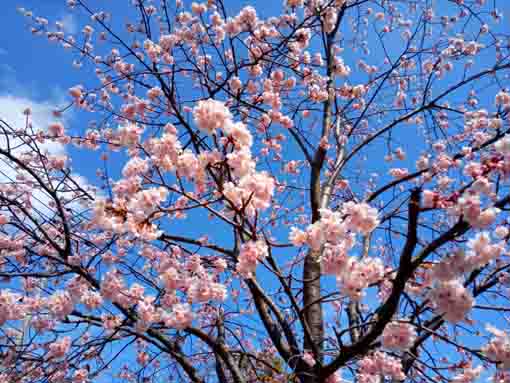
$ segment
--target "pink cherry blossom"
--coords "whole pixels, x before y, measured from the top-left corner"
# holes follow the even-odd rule
[[[260,241],[254,242],[253,240],[242,245],[239,253],[238,262],[236,268],[237,272],[241,274],[244,278],[249,278],[253,276],[258,263],[264,260],[267,256],[267,248],[265,244]]]
[[[470,293],[462,284],[459,280],[454,279],[446,282],[441,282],[431,291],[430,296],[431,301],[434,303],[436,311],[444,316],[449,322],[456,323],[466,320],[468,314],[471,310],[474,304],[474,299]]]
[[[406,0],[285,0],[281,3],[252,2],[238,7],[235,1],[130,0],[122,8],[103,2],[68,0],[61,10],[39,1],[37,9],[19,8],[23,24],[10,23],[5,37],[26,49],[11,52],[14,64],[24,62],[25,81],[68,90],[56,106],[36,88],[37,100],[6,89],[0,136],[0,381],[12,382],[83,383],[113,379],[124,382],[165,380],[184,382],[343,382],[343,377],[362,383],[425,381],[468,383],[487,377],[495,382],[510,382],[510,347],[506,331],[497,330],[509,310],[510,92],[508,85],[510,29],[503,18],[508,2],[479,0],[424,1]],[[25,28],[33,35],[33,42],[19,39]],[[29,57],[49,42],[48,54]],[[63,21],[37,12],[64,15]]]
[[[383,346],[390,349],[403,350],[410,349],[413,345],[416,339],[416,331],[413,326],[407,323],[399,322],[390,322],[385,328],[382,335],[382,342]]]
[[[199,101],[193,110],[193,118],[199,129],[209,134],[213,133],[218,129],[223,129],[227,123],[231,120],[232,116],[228,108],[220,101],[210,99],[208,100],[203,100]]]

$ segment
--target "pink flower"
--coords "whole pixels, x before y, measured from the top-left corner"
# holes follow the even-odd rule
[[[189,304],[175,304],[173,307],[171,312],[164,317],[164,321],[167,326],[178,329],[183,329],[190,326],[193,319],[193,315]]]
[[[102,319],[103,327],[107,330],[112,331],[119,327],[122,323],[122,317],[120,316],[116,316],[103,314],[101,318]]]
[[[150,327],[155,322],[159,321],[160,317],[156,308],[154,305],[154,297],[150,296],[146,296],[141,299],[137,304],[137,313],[139,318],[138,327],[141,329],[146,329]]]
[[[224,104],[223,102],[211,99],[199,101],[193,110],[193,117],[195,122],[199,128],[201,130],[208,134],[212,134],[215,130],[224,128],[228,121],[232,120],[232,116],[229,110]]]
[[[66,336],[50,344],[49,347],[48,359],[52,358],[56,358],[57,359],[65,357],[69,350],[70,350],[71,344],[71,338],[67,336]]]
[[[135,145],[139,142],[144,129],[140,125],[130,123],[119,127],[117,134],[120,145],[127,146],[131,146]]]
[[[499,208],[492,207],[487,209],[483,210],[474,222],[471,222],[472,226],[476,228],[485,228],[489,226],[494,223],[498,215],[501,211]]]
[[[437,312],[443,315],[445,319],[453,323],[457,323],[465,320],[467,316],[474,304],[474,299],[467,289],[463,285],[459,280],[454,279],[450,281],[441,282],[432,289],[429,296],[435,307]]]
[[[496,151],[506,156],[510,155],[510,135],[506,134],[503,138],[499,139],[494,145]]]
[[[321,260],[322,268],[322,272],[325,274],[342,275],[346,270],[349,265],[349,257],[347,253],[350,250],[347,246],[346,242],[343,242],[337,245],[326,245]]]
[[[316,362],[314,357],[312,353],[308,351],[305,351],[303,355],[303,360],[310,366],[314,366]]]
[[[21,298],[18,294],[12,293],[8,290],[0,290],[0,326],[4,324],[7,320],[17,320],[22,319],[25,313],[24,307],[19,302],[20,298]]]
[[[409,173],[408,169],[402,168],[391,168],[389,172],[390,175],[395,178],[398,179],[406,177]]]
[[[334,60],[334,68],[335,74],[342,77],[346,77],[350,75],[351,71],[350,67],[345,64],[343,60],[339,57],[335,57]],[[336,19],[336,15],[335,13],[335,17]]]
[[[299,162],[297,161],[293,160],[286,163],[284,168],[285,172],[289,173],[290,174],[299,174],[299,168],[298,170]]]
[[[234,93],[238,92],[242,87],[242,83],[240,79],[236,76],[234,76],[230,78],[229,84],[231,88]]]
[[[163,95],[161,88],[157,87],[153,87],[147,91],[147,96],[149,99],[154,101],[155,100],[159,97]]]
[[[76,87],[69,88],[69,94],[78,101],[82,97],[83,93],[82,87],[80,86],[74,86]]]
[[[88,308],[93,310],[98,308],[102,305],[103,301],[103,300],[101,296],[102,295],[97,292],[92,291],[88,290],[81,296],[80,301]]]
[[[487,264],[493,260],[497,259],[505,250],[504,242],[496,243],[492,243],[488,232],[480,232],[475,235],[475,237],[469,240],[467,246],[469,250],[467,253],[466,261],[469,265],[471,270],[485,266]]]
[[[244,123],[240,122],[229,122],[224,127],[225,133],[233,139],[236,149],[247,148],[251,147],[253,142],[252,136],[250,132]]]
[[[380,351],[377,351],[372,354],[363,358],[359,363],[358,374],[358,380],[362,382],[378,382],[379,375],[396,380],[403,380],[405,376],[402,369],[402,364],[400,360]]]
[[[302,246],[308,242],[308,237],[307,233],[295,227],[291,227],[291,230],[289,235],[289,239],[293,245],[298,247]]]
[[[495,104],[496,106],[500,106],[501,105],[506,106],[510,104],[510,93],[503,91],[501,91],[497,93],[495,97]]]
[[[75,371],[73,375],[73,383],[84,383],[88,381],[88,371],[85,369],[79,369]]]
[[[499,225],[501,226],[497,226],[494,232],[497,237],[498,238],[502,239],[509,235],[509,230],[507,227],[503,226]]]
[[[187,292],[188,292],[188,297],[191,302],[196,302],[200,303],[207,302],[214,300],[220,302],[225,300],[227,296],[227,291],[225,285],[218,283],[214,282],[210,276],[203,276],[195,278],[191,282]]]
[[[257,172],[253,174],[244,176],[240,181],[239,185],[244,191],[247,197],[246,199],[251,198],[250,204],[256,209],[266,209],[269,207],[275,188],[275,180],[266,172]]]
[[[50,124],[48,128],[49,135],[53,137],[60,137],[64,135],[64,128],[63,124],[59,122],[55,122],[55,123]]]
[[[492,361],[501,363],[500,366],[502,369],[506,369],[510,368],[510,339],[506,333],[493,327],[488,324],[487,329],[488,331],[493,334],[493,337],[489,343],[482,347],[482,351],[484,355]]]
[[[325,383],[342,383],[343,381],[341,377],[339,372],[336,372],[330,375],[330,376],[326,378]]]
[[[377,209],[371,207],[365,203],[360,203],[358,204],[351,201],[344,204],[342,208],[342,212],[347,216],[346,221],[350,227],[354,230],[364,234],[367,234],[374,230],[379,224],[378,214]]]
[[[406,350],[411,348],[416,338],[416,332],[414,328],[411,324],[407,323],[399,322],[390,322],[385,328],[382,335],[382,343],[384,347],[391,349],[402,350]]]
[[[225,259],[221,258],[219,258],[214,260],[214,265],[218,273],[220,273],[226,270],[228,265]]]
[[[193,178],[198,176],[201,170],[200,167],[200,163],[198,159],[195,155],[191,150],[185,150],[178,157],[176,166],[178,174],[189,179],[193,179]]]
[[[251,241],[244,243],[241,247],[238,258],[238,262],[236,268],[237,272],[245,278],[251,278],[254,273],[258,263],[266,257],[267,257],[267,246],[261,241]]]
[[[62,319],[71,313],[74,309],[74,305],[71,297],[68,292],[61,291],[54,294],[49,298],[47,303],[48,309],[53,315],[60,319]]]
[[[424,190],[422,194],[423,198],[423,207],[426,208],[432,208],[436,207],[438,199],[439,199],[439,194],[433,191],[429,190]]]
[[[141,159],[140,157],[133,157],[126,163],[122,171],[123,177],[129,178],[146,173],[149,169],[149,160],[145,159]]]
[[[253,216],[259,210],[266,210],[270,205],[275,189],[275,183],[274,178],[270,176],[267,172],[253,172],[245,175],[240,179],[237,186],[231,182],[224,183],[223,195],[234,205],[234,207],[239,209],[244,207],[245,211],[248,216]]]
[[[467,258],[463,251],[456,251],[453,255],[444,258],[432,268],[432,276],[435,280],[442,281],[449,281],[458,278],[463,275],[463,274],[472,270]]]
[[[4,214],[0,214],[0,225],[4,225],[8,223],[10,219],[8,215]]]
[[[105,298],[115,302],[119,297],[125,287],[123,282],[120,276],[115,269],[106,273],[101,284],[101,295]]]
[[[304,0],[286,0],[286,5],[289,7],[302,7],[304,4]]]
[[[247,148],[243,148],[227,154],[227,160],[229,165],[233,171],[236,176],[241,177],[253,173],[255,169],[255,162],[252,158],[251,152]]]
[[[57,156],[49,156],[48,159],[48,166],[50,169],[59,170],[63,170],[65,167],[67,161],[67,157],[64,155],[59,155]]]
[[[464,367],[461,373],[453,377],[452,382],[453,383],[472,383],[476,381],[479,377],[482,371],[483,371],[483,366],[479,366],[475,368],[470,365],[468,367]]]
[[[174,290],[178,288],[182,285],[182,281],[181,278],[185,276],[176,269],[172,267],[170,267],[160,275],[160,279],[162,280],[164,284],[166,289],[170,290]]]
[[[348,296],[353,300],[358,300],[362,298],[364,294],[363,290],[369,287],[369,285],[376,283],[382,280],[384,276],[384,266],[382,262],[379,258],[364,258],[363,260],[359,261],[353,257],[348,258],[348,265],[338,277],[337,280],[342,292]]]
[[[150,355],[147,352],[143,351],[139,351],[137,354],[136,362],[143,366],[147,365],[150,359]]]

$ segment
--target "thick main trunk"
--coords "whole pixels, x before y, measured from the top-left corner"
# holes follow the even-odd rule
[[[346,8],[342,7],[334,30],[327,35],[325,47],[325,54],[327,62],[327,80],[328,98],[324,103],[321,138],[311,162],[310,187],[310,199],[312,222],[320,220],[320,209],[326,207],[329,203],[330,193],[333,188],[334,181],[339,174],[335,172],[330,181],[325,184],[325,190],[322,190],[321,175],[327,154],[327,149],[323,141],[328,141],[333,121],[333,108],[335,100],[334,85],[334,63],[335,49],[334,40]],[[303,294],[304,316],[310,335],[304,337],[304,350],[313,352],[318,365],[322,365],[324,344],[324,327],[321,296],[321,278],[320,251],[314,251],[310,250],[305,258],[303,273]],[[318,383],[322,381],[313,370],[301,382],[308,383]],[[343,148],[338,153],[340,162],[343,157]]]
[[[321,292],[320,293],[321,286],[320,281],[321,269],[320,264],[317,259],[318,253],[310,251],[305,259],[304,266],[304,271],[303,275],[304,279],[304,301],[306,309],[305,318],[309,326],[312,340],[314,344],[310,344],[308,339],[305,337],[304,345],[305,349],[312,351],[315,347],[321,350],[322,346],[324,334],[322,314],[322,306],[320,302]]]
[[[321,280],[320,251],[316,251],[310,250],[305,258],[303,273],[303,294],[304,316],[307,325],[309,329],[310,337],[304,337],[304,347],[305,351],[313,352],[316,360],[320,363],[323,357],[322,353],[323,347],[324,330],[321,297]],[[321,174],[327,152],[326,148],[319,143],[311,164],[310,185],[310,199],[312,222],[316,222],[320,219],[320,215],[319,211],[325,201],[321,201]],[[334,97],[331,93],[324,105],[321,141],[328,138],[332,119],[331,112]],[[328,74],[332,74],[332,56],[328,55]],[[308,383],[313,383],[317,382],[312,374],[305,382]],[[328,82],[328,90],[333,82],[331,76]],[[331,45],[328,45],[328,52],[331,50]]]
[[[310,329],[311,341],[305,336],[304,343],[304,349],[310,351],[314,350],[319,350],[319,355],[315,355],[315,358],[322,363],[322,354],[324,335],[322,306],[320,301],[321,293],[321,285],[320,281],[321,269],[320,264],[317,259],[318,255],[316,252],[310,251],[307,255],[304,262],[304,270],[303,274],[304,282],[304,295],[305,319]],[[303,383],[319,383],[318,377],[312,371],[303,378]]]

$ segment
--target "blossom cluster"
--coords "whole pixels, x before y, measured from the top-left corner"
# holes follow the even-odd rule
[[[467,251],[455,250],[451,256],[443,259],[432,268],[431,277],[436,283],[429,296],[438,311],[444,314],[445,318],[450,321],[455,323],[464,320],[474,304],[474,299],[468,289],[462,284],[461,280],[462,276],[475,270],[483,267],[497,259],[506,252],[505,245],[503,241],[494,242],[488,232],[483,231],[478,233],[472,238],[467,241]],[[497,237],[498,233],[506,236],[506,231],[501,228],[495,232]]]
[[[178,175],[194,182],[197,193],[206,192],[208,167],[223,160],[223,155],[217,150],[203,151],[197,155],[188,149],[184,150],[177,136],[177,129],[172,124],[167,124],[161,137],[151,139],[146,142],[145,148],[150,157],[142,158],[136,155],[137,151],[128,152],[135,153],[123,168],[123,178],[113,185],[114,197],[112,201],[99,198],[94,209],[95,225],[119,234],[129,233],[146,240],[155,240],[161,233],[152,221],[163,209],[169,193],[169,189],[161,187],[144,188],[142,181],[153,165],[167,171],[174,171]],[[237,180],[225,182],[221,189],[231,208],[245,211],[250,216],[254,216],[257,211],[267,209],[270,205],[275,189],[275,180],[265,171],[255,171],[255,161],[251,155],[252,136],[245,123],[232,121],[232,116],[223,102],[210,99],[199,101],[193,111],[194,120],[199,129],[209,134],[213,134],[219,129],[224,133],[222,141],[227,151],[226,160]],[[109,138],[129,148],[140,144],[143,131],[135,124],[127,124],[120,127],[117,133]],[[176,203],[176,208],[182,208],[187,200],[193,199],[194,193],[190,192]]]
[[[474,305],[474,299],[468,289],[466,289],[461,281],[457,279],[452,279],[454,280],[440,281],[430,292],[429,297],[435,307],[436,311],[443,315],[445,319],[453,323],[456,323],[465,320],[468,314]]]
[[[258,263],[266,257],[268,252],[267,246],[261,241],[250,241],[242,244],[239,254],[238,261],[236,271],[245,278],[249,278],[253,276]]]
[[[19,320],[23,318],[25,313],[24,310],[24,305],[20,304],[20,296],[8,290],[0,290],[0,325],[3,325],[6,321],[15,320]]]
[[[117,375],[128,382],[163,366],[153,350],[160,344],[170,345],[169,369],[177,366],[181,352],[194,366],[175,370],[184,373],[210,371],[209,352],[195,353],[190,326],[203,329],[204,336],[218,337],[212,352],[232,353],[236,365],[240,347],[249,351],[255,368],[241,366],[247,381],[260,381],[258,363],[274,367],[273,381],[289,382],[291,361],[282,362],[271,338],[250,342],[250,330],[234,317],[254,310],[248,291],[231,289],[229,272],[246,279],[255,278],[258,265],[279,248],[280,225],[308,223],[306,215],[292,216],[297,193],[310,191],[298,183],[308,176],[314,150],[325,156],[319,177],[321,183],[339,177],[326,207],[344,201],[337,210],[320,209],[320,218],[303,229],[291,228],[290,240],[294,246],[306,246],[326,275],[334,275],[348,304],[359,300],[376,284],[383,299],[392,292],[401,234],[394,221],[409,218],[402,195],[411,182],[423,188],[416,247],[429,258],[408,275],[407,287],[424,299],[399,305],[394,318],[409,317],[418,322],[431,313],[420,304],[431,304],[435,312],[454,324],[467,319],[475,301],[465,277],[469,272],[504,263],[509,229],[500,220],[507,206],[495,205],[510,173],[510,135],[504,135],[510,109],[510,93],[505,89],[494,92],[496,112],[478,107],[480,88],[472,79],[485,77],[485,73],[473,74],[475,59],[488,46],[500,62],[486,72],[494,77],[505,66],[506,48],[503,38],[483,21],[488,17],[501,18],[498,9],[482,10],[486,0],[454,2],[445,15],[428,2],[387,0],[380,6],[347,0],[286,0],[283,14],[263,20],[250,5],[229,18],[220,1],[192,2],[189,12],[181,0],[169,4],[162,1],[136,2],[144,23],[126,23],[129,44],[117,43],[103,54],[101,46],[115,26],[106,12],[95,12],[81,31],[82,39],[69,35],[60,21],[48,28],[48,20],[26,13],[34,22],[33,33],[44,35],[68,49],[80,49],[74,67],[90,58],[100,85],[95,89],[79,85],[69,88],[72,105],[84,111],[102,111],[108,116],[103,122],[93,122],[82,137],[71,137],[62,122],[51,123],[44,132],[37,132],[33,142],[67,144],[94,150],[103,147],[126,158],[119,180],[98,169],[106,193],[92,202],[92,220],[60,205],[60,194],[81,194],[58,190],[49,207],[64,211],[40,224],[19,207],[31,209],[38,192],[24,172],[15,175],[14,187],[1,185],[0,191],[21,205],[7,203],[8,215],[1,215],[0,263],[15,275],[51,275],[49,288],[41,288],[34,277],[23,280],[23,294],[0,289],[0,324],[9,329],[10,321],[26,320],[43,338],[44,357],[59,368],[47,381],[86,383],[105,356],[80,349],[96,343],[95,334],[68,332],[74,338],[62,336],[77,312],[85,312],[79,322],[102,327],[111,340],[135,334],[139,340],[132,355],[141,369],[138,375],[128,366]],[[425,132],[424,151],[416,162],[417,174],[400,165],[389,169],[391,184],[378,185],[379,162],[367,177],[362,171],[379,152],[371,142],[387,142],[386,162],[409,159],[399,128],[405,124]],[[205,239],[175,236],[170,225],[198,211],[220,221],[243,237],[223,249]],[[359,361],[357,381],[369,383],[405,379],[402,362],[386,353],[365,348],[346,365]],[[51,187],[61,187],[52,175],[66,173],[71,161],[64,154],[22,153],[15,167],[29,166]],[[415,324],[397,318],[385,326],[379,343],[385,351],[408,351],[417,339]],[[442,258],[431,267],[428,242],[456,221],[477,232],[466,240],[454,231],[453,240],[465,244],[465,252],[451,248],[450,242],[430,253]],[[399,32],[407,48],[396,56],[388,51],[380,63],[369,50],[368,24],[376,29],[380,43]],[[504,368],[510,367],[510,345],[506,334],[493,330],[494,337],[483,349],[484,357]],[[481,371],[463,362],[441,366],[434,378],[471,383]],[[303,313],[270,293],[272,313],[279,327]],[[298,292],[301,253],[297,252],[277,277]],[[27,380],[40,380],[44,373],[8,351],[2,365],[21,363]],[[476,277],[476,293],[487,275],[504,285],[510,279],[489,269]],[[361,327],[378,317],[371,305],[359,305]],[[317,135],[317,122],[332,103],[331,130],[325,118],[322,137]],[[302,349],[303,360],[312,369],[321,370],[311,352]],[[292,327],[282,335],[292,347],[294,329],[299,344],[302,329]],[[175,330],[186,330],[191,348],[181,346]],[[463,81],[454,86],[456,67],[465,60]],[[479,32],[475,40],[457,28],[461,19],[481,24],[465,24],[461,30]],[[433,88],[448,72],[452,81],[437,93]],[[448,136],[446,140],[433,142],[428,126]],[[290,145],[300,146],[305,156],[289,161],[285,155],[300,153]],[[360,236],[365,237],[362,257],[355,256]],[[327,37],[327,50],[315,50],[321,37]],[[89,11],[80,1],[68,0],[70,6]],[[382,211],[362,201],[361,194],[374,192],[368,200]],[[317,291],[324,298],[331,286],[323,283]],[[429,353],[420,352],[409,361],[416,364]],[[338,372],[325,379],[329,383],[342,381]],[[385,238],[370,235],[380,225]],[[342,58],[347,41],[355,48]],[[39,355],[36,342],[25,351]],[[507,375],[498,373],[496,381],[510,381]],[[472,88],[462,102],[461,88]],[[296,210],[304,214],[308,205],[300,203]],[[332,302],[343,310],[344,297]],[[347,27],[346,19],[356,37],[350,40]],[[33,129],[20,133],[28,141]],[[0,373],[0,380],[19,381]],[[225,308],[224,324],[216,321]],[[420,346],[425,350],[441,337]],[[271,323],[260,313],[253,318]],[[83,368],[82,360],[97,360]],[[81,352],[66,360],[72,349]],[[449,379],[463,365],[463,373]],[[257,352],[262,343],[269,352]],[[277,202],[275,192],[286,196]],[[485,42],[494,33],[498,40]],[[10,230],[22,232],[11,238]],[[261,157],[268,165],[261,170]]]
[[[365,203],[345,202],[339,211],[332,211],[328,209],[320,209],[321,216],[319,220],[307,227],[305,231],[299,229],[295,227],[291,228],[290,239],[295,246],[307,245],[314,251],[323,250],[321,258],[322,267],[324,274],[332,274],[336,276],[342,291],[352,299],[358,300],[364,295],[363,290],[382,279],[385,269],[382,261],[377,258],[370,258],[358,259],[347,254],[356,245],[356,234],[368,235],[378,226],[379,222],[377,210]]]
[[[453,377],[452,382],[455,383],[472,383],[476,381],[479,377],[483,370],[482,366],[475,367],[469,366],[463,368],[461,373]]]
[[[232,149],[226,156],[228,164],[232,170],[233,174],[238,178],[238,182],[226,182],[223,186],[223,194],[231,203],[233,208],[240,210],[244,209],[249,216],[253,216],[258,210],[263,210],[268,208],[275,190],[275,180],[265,171],[259,172],[255,171],[255,162],[252,157],[251,150],[253,139],[247,126],[241,122],[233,122],[231,113],[224,103],[216,100],[200,100],[193,110],[194,121],[201,130],[211,135],[220,129],[224,134],[222,141],[225,147],[231,145]]]
[[[491,326],[488,326],[488,330],[493,334],[493,337],[488,344],[484,345],[482,349],[483,354],[489,359],[494,362],[497,362],[502,369],[506,369],[510,368],[510,338],[506,333]]]
[[[290,239],[295,246],[301,246],[306,244],[315,250],[319,250],[324,244],[328,243],[336,245],[345,241],[349,244],[348,249],[354,244],[354,235],[357,233],[368,234],[376,228],[379,223],[377,210],[364,203],[356,203],[351,201],[343,204],[342,208],[338,211],[332,211],[328,209],[320,209],[321,218],[316,222],[312,224],[304,231],[300,230],[296,228],[292,228]]]
[[[382,335],[382,344],[385,348],[399,350],[408,350],[413,345],[416,338],[416,331],[413,325],[409,323],[402,322],[398,321],[393,321],[386,325]]]
[[[480,268],[492,262],[505,253],[505,245],[503,241],[493,242],[489,233],[484,231],[478,233],[472,238],[468,240],[466,251],[457,250],[452,255],[441,260],[432,270],[432,277],[437,280],[442,281],[446,281],[457,278],[478,268]]]
[[[358,365],[357,380],[363,383],[374,383],[378,382],[381,376],[392,379],[399,380],[404,380],[405,375],[402,369],[402,364],[400,360],[385,353],[380,351],[377,351],[372,354],[365,357],[359,361]]]

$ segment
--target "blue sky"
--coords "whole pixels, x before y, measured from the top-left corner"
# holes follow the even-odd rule
[[[65,7],[66,0],[9,0],[4,2],[0,16],[0,22],[5,32],[0,40],[0,96],[11,96],[11,106],[14,97],[20,104],[19,110],[23,110],[23,104],[36,103],[42,106],[39,119],[42,125],[48,120],[48,104],[63,105],[67,99],[67,89],[75,84],[96,82],[89,66],[78,70],[72,67],[73,55],[56,44],[48,42],[44,37],[31,36],[27,20],[15,9],[20,6],[33,11],[35,15],[49,18],[51,23],[57,20],[63,20],[67,33],[79,33],[81,27],[89,20]],[[253,5],[261,17],[273,16],[282,10],[283,0],[268,1],[264,0],[227,0],[226,3],[231,15],[245,5]],[[129,20],[128,0],[111,2],[106,2],[99,0],[90,0],[86,3],[97,9],[103,8],[112,13],[114,21],[121,24]],[[70,128],[84,130],[88,121],[92,118],[90,114],[79,114],[73,112],[67,114]],[[508,16],[510,8],[510,1],[499,0],[495,3]],[[451,9],[446,0],[437,2],[436,13]],[[95,168],[89,166],[83,170],[89,178],[94,176]],[[343,57],[352,68],[356,64],[346,51]],[[401,45],[396,43],[389,46],[390,50],[398,51]],[[499,28],[505,28],[509,21],[505,16]],[[16,111],[9,108],[8,118]],[[367,60],[370,64],[370,55]]]
[[[23,17],[17,12],[16,7],[23,7],[33,11],[35,15],[48,18],[53,22],[57,20],[63,20],[68,32],[78,32],[83,24],[77,15],[66,8],[64,0],[7,0],[2,2],[2,12],[0,12],[0,20],[2,27],[2,37],[0,41],[0,93],[10,93],[14,89],[19,92],[29,94],[31,99],[46,101],[50,95],[58,95],[69,87],[91,76],[84,71],[77,71],[71,67],[71,55],[58,46],[47,43],[44,38],[37,38],[32,36]],[[260,14],[273,15],[281,8],[282,1],[248,0],[230,0],[226,2],[232,10],[240,9],[244,5],[254,5]],[[128,0],[109,2],[93,0],[89,4],[104,6],[104,9],[112,13],[117,20],[127,20],[126,15]]]
[[[76,15],[66,9],[64,0],[5,0],[0,15],[0,24],[4,30],[0,41],[0,116],[10,118],[19,124],[20,119],[15,115],[28,106],[33,106],[35,117],[42,126],[51,120],[51,105],[60,105],[67,100],[67,88],[94,78],[89,69],[76,70],[71,65],[73,56],[59,46],[49,43],[45,38],[32,36],[28,29],[27,21],[16,10],[17,5],[33,11],[35,15],[51,18],[51,22],[58,20],[63,20],[69,33],[79,32],[82,23]],[[242,1],[230,0],[228,4],[233,13],[244,5],[254,5],[262,17],[276,14],[281,8],[282,0],[246,0]],[[95,158],[86,157],[80,152],[76,152],[74,159],[76,170],[93,181],[96,167],[101,163]],[[107,4],[108,9],[120,23],[127,18],[126,12],[128,0],[109,1],[91,0],[91,4]],[[76,129],[84,130],[91,116],[75,113],[70,113],[66,122],[71,130]],[[506,13],[501,27],[507,28],[510,17],[510,0],[499,0],[498,7]],[[407,135],[412,133],[402,135],[409,142]],[[409,163],[413,162],[414,158],[410,156]],[[397,44],[390,48],[399,48]],[[347,53],[344,57],[349,60]]]
[[[69,100],[67,92],[68,88],[77,84],[96,83],[90,66],[78,70],[72,67],[73,54],[63,49],[59,44],[48,42],[45,37],[38,37],[31,34],[27,20],[17,10],[18,6],[34,12],[34,16],[47,17],[52,25],[55,21],[63,21],[66,33],[79,34],[81,28],[90,21],[80,13],[71,11],[65,6],[66,0],[8,0],[3,2],[0,14],[0,25],[2,25],[2,36],[0,40],[0,97],[9,96],[9,102],[4,105],[0,103],[3,117],[19,125],[24,120],[16,114],[29,105],[34,109],[34,121],[43,126],[52,120],[51,111],[54,106],[63,106]],[[278,1],[252,0],[227,0],[226,4],[233,13],[246,5],[255,6],[261,16],[270,16],[280,11],[282,2]],[[109,2],[98,0],[90,0],[86,3],[97,9],[103,9],[113,14],[115,22],[122,23],[129,20],[128,0]],[[72,111],[66,115],[69,129],[84,132],[87,123],[94,117],[89,114],[79,114]],[[96,161],[92,167],[90,162],[87,167],[78,170],[88,177],[94,177],[96,167],[102,164]],[[80,158],[81,154],[72,153]],[[76,166],[79,161],[73,161]],[[12,107],[19,104],[18,108]]]
[[[64,0],[8,0],[2,6],[0,21],[3,31],[7,31],[0,40],[0,117],[19,127],[23,126],[22,110],[29,106],[32,110],[34,124],[43,128],[53,120],[51,113],[54,107],[64,105],[69,101],[67,91],[69,87],[82,83],[95,83],[95,78],[89,67],[78,71],[72,65],[73,55],[63,49],[59,45],[48,42],[46,38],[33,36],[30,32],[28,22],[15,8],[20,7],[33,11],[34,15],[48,18],[51,23],[58,20],[63,20],[67,33],[78,33],[87,20],[66,9]],[[74,171],[86,176],[91,183],[95,183],[95,170],[103,164],[98,159],[98,153],[89,153],[71,148]],[[70,110],[66,115],[65,124],[69,131],[85,131],[87,123],[95,116]],[[126,12],[128,0],[107,2],[96,0],[88,2],[95,5],[107,3],[109,12],[113,13],[116,20],[127,20]],[[281,2],[251,1],[240,1],[230,0],[231,10],[237,10],[245,4],[255,5],[264,4],[261,14],[268,14],[279,10]],[[192,218],[190,223],[186,221],[179,223],[179,229],[185,231],[189,234],[197,231],[197,227],[203,231],[203,224],[198,226]],[[132,350],[127,352],[118,360],[117,367],[124,363],[132,362],[134,355]],[[109,382],[114,380],[107,374],[96,382]],[[110,351],[112,355],[117,351],[118,347]]]

